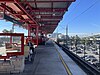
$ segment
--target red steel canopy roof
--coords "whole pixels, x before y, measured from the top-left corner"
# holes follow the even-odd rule
[[[55,29],[60,21],[63,17],[63,15],[68,9],[68,8],[73,1],[76,1],[74,0],[0,0],[0,13],[3,13],[5,10],[5,14],[9,15],[10,17],[14,18],[20,22],[24,23],[23,24],[22,27],[27,29],[28,25],[32,26],[33,27],[38,26],[36,25],[40,26],[40,30],[44,31],[48,33],[52,33]]]

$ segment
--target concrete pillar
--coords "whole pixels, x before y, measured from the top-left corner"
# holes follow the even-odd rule
[[[25,60],[24,56],[19,56],[15,57],[11,57],[10,59],[5,61],[1,60],[0,61],[0,73],[18,73],[23,72],[25,64],[24,65],[24,60]]]

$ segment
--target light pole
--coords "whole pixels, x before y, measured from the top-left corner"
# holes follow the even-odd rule
[[[68,24],[66,27],[66,46],[68,46]]]
[[[84,61],[85,59],[85,53],[86,45],[86,41],[84,39]]]
[[[99,41],[99,65],[100,63],[100,39]]]
[[[14,33],[14,23],[12,26],[12,33]]]
[[[77,38],[75,38],[75,42],[76,54],[77,56]]]

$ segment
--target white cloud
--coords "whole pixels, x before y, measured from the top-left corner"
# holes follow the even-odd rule
[[[91,36],[96,34],[100,34],[100,33],[69,33],[69,36],[73,36],[77,35],[81,37]]]
[[[100,28],[100,25],[93,23],[91,25],[96,27],[99,28]]]

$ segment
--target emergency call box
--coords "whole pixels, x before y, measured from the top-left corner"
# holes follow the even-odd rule
[[[13,56],[24,55],[24,34],[22,33],[0,33],[0,59],[1,59],[5,58],[3,59],[8,58]]]

